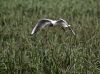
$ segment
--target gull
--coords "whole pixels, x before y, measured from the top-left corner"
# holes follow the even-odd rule
[[[61,19],[57,20],[45,19],[39,20],[36,25],[33,29],[31,33],[32,34],[34,34],[38,31],[46,26],[48,26],[52,27],[58,25],[59,25],[63,28],[62,29],[66,28],[66,27],[70,29],[73,34],[75,35],[75,33],[67,22],[68,21],[63,20],[65,19],[59,18]]]

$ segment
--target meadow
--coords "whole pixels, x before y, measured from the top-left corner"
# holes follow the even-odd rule
[[[100,74],[100,0],[0,0],[0,74]],[[76,32],[76,36],[74,36],[66,27],[66,32],[64,31],[59,27],[47,27],[44,29],[38,32],[35,36],[31,35],[31,32],[33,28],[36,24],[38,20],[42,19],[44,18],[57,19],[62,18],[66,20],[72,27],[75,32]]]

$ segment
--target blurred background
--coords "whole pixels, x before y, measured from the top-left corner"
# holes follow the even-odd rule
[[[0,0],[0,74],[100,74],[100,0]],[[60,27],[54,27],[50,28],[46,27],[46,28],[40,31],[34,36],[31,35],[31,31],[38,21],[39,20],[44,18],[55,19],[63,18],[71,25],[73,29],[76,33],[76,36],[73,36],[71,32],[70,32],[67,28],[65,33]]]

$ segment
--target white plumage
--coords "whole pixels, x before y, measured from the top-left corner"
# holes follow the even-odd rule
[[[75,35],[75,32],[71,29],[69,24],[64,20],[60,18],[59,20],[44,19],[40,20],[33,29],[31,33],[32,34],[36,33],[38,31],[46,26],[52,26],[61,25],[63,27],[67,27],[71,30],[74,35]]]

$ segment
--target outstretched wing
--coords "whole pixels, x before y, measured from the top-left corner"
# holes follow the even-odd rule
[[[70,26],[65,20],[60,18],[57,22],[57,23],[62,25],[64,27],[68,27],[75,36],[75,33]]]
[[[36,33],[36,32],[42,28],[44,28],[46,25],[51,23],[51,20],[49,19],[42,19],[44,20],[40,20],[33,29],[31,33],[32,34]]]
[[[69,27],[70,25],[64,20],[60,18],[57,22],[59,24],[64,27]]]

